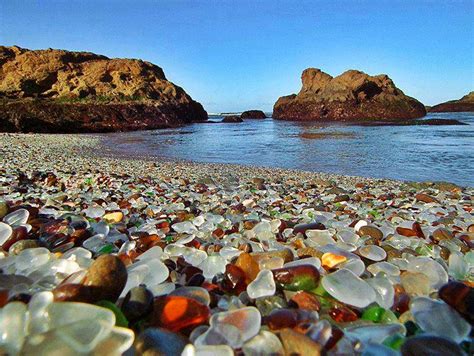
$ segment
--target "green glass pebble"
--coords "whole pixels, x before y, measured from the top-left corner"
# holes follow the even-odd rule
[[[375,323],[379,323],[381,321],[383,314],[384,316],[385,309],[377,306],[372,306],[374,307],[367,308],[363,313],[360,319],[372,321]]]
[[[123,327],[128,327],[129,324],[127,319],[121,310],[113,303],[107,300],[102,300],[98,302],[97,301],[96,305],[106,308],[110,310],[115,314],[116,320],[116,326]]]
[[[114,245],[110,244],[104,246],[98,251],[98,255],[107,254],[109,254],[113,252],[114,250]]]
[[[393,312],[390,310],[384,310],[384,312],[380,320],[380,323],[386,324],[393,323],[397,323],[399,322],[397,317],[394,312]]]
[[[317,287],[311,290],[312,293],[322,297],[330,297],[330,294],[326,291],[322,285],[322,283],[320,283]]]
[[[406,334],[408,336],[412,336],[420,333],[421,332],[422,332],[420,328],[412,321],[407,321],[404,325],[407,331]]]
[[[405,341],[405,337],[401,334],[397,333],[388,337],[383,341],[383,345],[384,345],[392,349],[397,351],[400,350],[401,347]]]
[[[363,313],[361,317],[361,319],[371,321],[375,323],[379,323],[386,324],[391,323],[395,323],[399,322],[397,317],[391,310],[387,310],[381,307],[377,306],[373,306],[366,309]]]

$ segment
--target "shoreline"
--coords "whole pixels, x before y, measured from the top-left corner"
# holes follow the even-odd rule
[[[415,355],[426,346],[425,337],[460,354],[472,348],[470,321],[474,318],[468,306],[473,297],[474,188],[445,183],[435,185],[260,167],[144,160],[135,158],[107,157],[98,135],[0,134],[0,291],[0,329],[6,336],[5,350],[12,354],[47,351],[51,345],[77,353],[82,345],[59,334],[66,328],[100,327],[97,343],[86,346],[97,353],[121,354],[130,349],[151,348],[161,354],[167,339],[178,356],[185,349],[233,355],[235,350],[249,350],[249,354],[269,352],[269,341],[274,354],[344,354],[374,348],[411,349]],[[1,329],[2,321],[12,316],[46,326],[40,330]],[[366,335],[369,329],[384,336],[374,341]],[[440,319],[435,323],[426,320],[439,313]],[[48,312],[58,317],[50,320]],[[67,326],[61,316],[67,315]]]
[[[125,169],[130,169],[127,173],[136,177],[153,175],[157,177],[165,170],[183,174],[193,173],[201,177],[212,175],[216,178],[226,179],[233,178],[251,179],[261,175],[270,180],[286,178],[309,180],[313,179],[339,182],[347,184],[364,183],[401,186],[406,185],[412,185],[424,188],[435,187],[440,185],[464,188],[474,188],[474,186],[465,186],[446,181],[415,181],[378,177],[353,176],[349,175],[265,166],[224,163],[212,163],[181,159],[164,158],[156,155],[149,155],[143,156],[136,152],[125,153],[112,150],[107,142],[107,135],[94,133],[88,134],[54,134],[32,133],[0,133],[0,158],[7,162],[7,167],[25,167],[38,170],[51,169],[59,162],[63,163],[61,168],[71,171],[83,170],[80,164],[84,160],[90,160],[89,165],[94,165],[109,173],[116,173]],[[37,154],[33,157],[20,155],[20,150],[12,148],[18,145],[27,150],[32,150]],[[12,164],[7,161],[16,158],[19,162]],[[142,166],[146,164],[146,169]],[[170,172],[169,177],[173,176]]]

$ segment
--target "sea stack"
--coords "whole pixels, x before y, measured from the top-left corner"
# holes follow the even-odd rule
[[[64,133],[129,131],[173,127],[196,121],[205,121],[208,117],[201,104],[195,101],[180,87],[167,80],[162,69],[152,63],[135,59],[110,59],[104,56],[86,52],[75,52],[51,49],[43,50],[28,50],[16,46],[10,47],[0,46],[0,132],[45,132]]]
[[[358,70],[349,70],[338,76],[333,77],[319,69],[309,68],[302,72],[302,90],[297,94],[280,97],[273,107],[273,119],[304,121],[398,121],[422,117],[426,115],[426,111],[424,105],[415,99],[405,95],[386,74],[371,76]]]
[[[431,112],[474,112],[474,91],[472,91],[458,100],[454,100],[446,102],[433,106],[428,110]]]
[[[243,119],[263,119],[267,118],[266,114],[263,111],[259,110],[247,110],[249,111],[245,111],[239,116]]]

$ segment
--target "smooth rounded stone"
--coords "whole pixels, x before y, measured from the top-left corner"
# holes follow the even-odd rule
[[[446,337],[453,340],[457,343],[461,342],[469,335],[471,328],[470,324],[463,318],[452,308],[447,304],[442,301],[435,300],[425,297],[419,297],[412,300],[410,304],[410,309],[415,321],[424,332],[437,336]]]
[[[141,282],[139,283],[149,286],[153,286],[161,283],[165,281],[168,277],[170,272],[168,268],[161,260],[157,259],[153,259],[149,259],[139,260],[133,264],[127,267],[128,274],[133,272],[141,267],[147,267],[147,273],[141,272]]]
[[[284,262],[283,258],[279,257],[270,257],[272,258],[265,259],[261,259],[259,262],[259,266],[260,270],[267,269],[269,270],[283,267],[284,263]]]
[[[439,228],[434,231],[433,231],[432,235],[433,239],[437,242],[439,242],[443,240],[449,240],[453,239],[454,236],[453,235],[450,231],[444,228]]]
[[[122,312],[129,321],[133,322],[147,315],[151,310],[153,306],[153,296],[152,292],[148,290],[145,286],[139,286],[133,288],[128,292],[123,301],[121,307]]]
[[[253,227],[252,231],[255,235],[260,241],[266,241],[271,239],[274,237],[274,233],[272,231],[272,226],[270,222],[266,221],[262,221]]]
[[[255,302],[255,304],[262,316],[266,316],[268,315],[275,309],[287,308],[288,304],[286,300],[279,296],[272,296],[270,297],[266,297],[258,298]]]
[[[63,259],[68,259],[72,257],[76,260],[81,259],[91,259],[92,257],[92,253],[88,250],[82,247],[75,247],[65,252],[62,256]]]
[[[127,282],[127,270],[124,264],[118,257],[111,255],[101,255],[94,261],[88,270],[83,283],[86,286],[93,287],[93,293],[97,301],[105,299],[107,300],[116,301],[121,294]]]
[[[285,267],[292,267],[302,265],[312,265],[319,269],[321,268],[321,261],[319,258],[315,257],[306,257],[308,258],[304,258],[286,263],[282,266]]]
[[[120,211],[115,211],[117,212],[112,212],[104,214],[102,217],[103,220],[110,224],[113,224],[118,223],[122,221],[124,217],[124,214]]]
[[[185,348],[181,354],[181,356],[217,356],[215,355],[222,356],[234,356],[234,352],[230,346],[224,345],[196,345],[188,344]]]
[[[191,264],[193,266],[200,266],[208,257],[208,256],[206,252],[201,250],[197,250],[193,248],[186,247],[183,252],[178,255],[182,255],[187,263]]]
[[[110,226],[104,221],[99,221],[99,222],[91,224],[91,228],[92,228],[94,234],[98,234],[106,236],[109,234],[110,230]]]
[[[93,219],[102,217],[105,213],[105,211],[102,207],[96,206],[93,206],[89,207],[83,211],[86,216]]]
[[[359,248],[359,254],[364,257],[372,261],[378,262],[384,260],[387,256],[387,255],[386,251],[382,248],[378,246],[374,245],[368,245],[363,247]]]
[[[170,294],[170,293],[176,289],[176,287],[174,283],[168,282],[167,282],[154,286],[149,287],[146,289],[148,289],[153,293],[154,297],[166,295]]]
[[[224,340],[228,340],[227,344],[233,348],[239,348],[246,342],[258,334],[260,330],[261,320],[261,315],[257,308],[253,307],[247,307],[230,311],[217,313],[212,316],[210,320],[210,330],[215,329],[217,333],[223,336]]]
[[[16,269],[20,271],[24,271],[32,269],[36,269],[41,266],[45,264],[50,260],[51,256],[49,250],[43,247],[35,248],[28,249],[21,251],[19,255],[15,259],[15,265]]]
[[[366,282],[376,291],[376,303],[380,305],[382,308],[389,309],[394,305],[395,290],[392,284],[389,279],[385,277],[377,276],[378,277],[367,279]]]
[[[418,193],[417,195],[416,193],[415,199],[418,201],[426,203],[437,203],[438,201],[437,199],[427,194],[423,193]]]
[[[9,208],[8,204],[5,201],[1,200],[0,201],[0,219],[2,219],[8,214]]]
[[[28,210],[21,208],[10,213],[3,218],[3,222],[11,226],[17,226],[28,223],[27,222],[30,214]]]
[[[308,356],[312,355],[317,356],[321,355],[322,346],[303,334],[300,333],[288,328],[287,328],[276,331],[276,332],[283,346],[285,356],[286,355],[297,355]]]
[[[36,248],[40,246],[38,240],[33,240],[30,239],[26,240],[21,240],[16,242],[10,247],[8,251],[10,255],[17,255],[21,253],[24,250],[32,248]]]
[[[364,220],[360,220],[354,225],[354,229],[357,233],[363,226],[367,226],[368,224],[368,222]]]
[[[304,290],[311,290],[317,287],[320,278],[320,274],[318,269],[313,265],[308,264],[306,265],[300,265],[289,267],[285,267],[278,269],[272,270],[273,276],[274,274],[274,279],[278,287],[285,290],[295,291]]]
[[[99,252],[99,251],[106,243],[106,236],[101,234],[97,234],[93,236],[92,236],[85,240],[82,244],[83,247],[95,253]]]
[[[247,293],[250,298],[255,299],[262,297],[271,296],[275,294],[276,290],[276,285],[274,280],[273,273],[269,270],[265,269],[260,271],[254,281],[251,282],[247,287]]]
[[[358,234],[361,236],[369,236],[375,239],[376,240],[382,240],[383,238],[383,232],[378,228],[374,226],[368,225],[364,226],[363,226],[358,230]]]
[[[20,353],[25,336],[25,332],[28,320],[27,319],[27,308],[25,304],[21,302],[10,302],[4,307],[0,309],[0,333],[1,337],[0,342],[0,352],[7,354],[16,355]]]
[[[400,280],[403,287],[408,295],[413,296],[427,296],[432,290],[429,277],[423,273],[413,272],[406,271],[400,275]]]
[[[53,354],[59,350],[64,355],[89,354],[121,354],[127,350],[132,346],[134,338],[134,334],[132,330],[126,328],[114,327],[99,320],[91,319],[65,325],[60,328],[52,329],[45,333],[41,334],[39,338],[33,337],[27,338],[22,350],[25,355],[30,355],[34,354],[45,355]]]
[[[172,225],[172,229],[178,233],[195,234],[198,232],[198,231],[194,224],[190,221],[186,221],[182,222],[179,222]]]
[[[410,259],[407,268],[408,271],[413,272],[417,272],[426,274],[430,280],[431,288],[437,290],[443,285],[448,282],[448,275],[446,271],[439,263],[428,257],[421,256]]]
[[[358,276],[361,276],[365,271],[365,265],[363,261],[359,259],[351,259],[347,261],[338,266],[340,270],[341,269],[347,269],[351,271]]]
[[[307,246],[315,247],[319,247],[324,246],[330,244],[335,244],[336,241],[333,238],[331,233],[327,230],[309,230],[305,232],[308,238],[308,239],[304,241],[309,245]]]
[[[194,299],[181,296],[161,296],[154,299],[153,313],[151,319],[151,326],[161,327],[174,332],[178,332],[184,329],[193,328],[207,323],[210,317],[210,310],[208,306],[198,302]]]
[[[138,260],[142,261],[148,259],[160,259],[163,255],[163,249],[159,246],[154,246],[149,249],[137,257]]]
[[[283,248],[283,249],[261,252],[254,252],[250,254],[253,259],[258,263],[261,261],[268,260],[268,259],[277,257],[283,259],[284,263],[287,263],[293,261],[294,257],[292,250],[288,248]]]
[[[327,252],[323,254],[321,258],[322,266],[329,269],[335,268],[338,265],[347,261],[347,257],[343,255],[336,254],[331,252]]]
[[[245,343],[242,348],[244,355],[249,356],[255,356],[272,355],[284,355],[284,351],[283,346],[279,338],[273,333],[268,331],[262,330],[260,333]]]
[[[439,291],[438,290],[439,297],[462,315],[470,322],[474,322],[474,288],[470,287],[463,283],[455,281],[452,281],[441,287]]]
[[[368,266],[367,269],[371,274],[375,276],[379,273],[383,273],[387,275],[388,276],[399,276],[400,274],[400,268],[393,264],[388,262],[382,261],[384,262],[380,262],[374,263]]]
[[[446,338],[429,335],[416,335],[416,336],[408,338],[403,344],[400,350],[403,356],[442,356],[447,355],[458,356],[462,356],[466,355],[458,344]]]
[[[34,294],[28,304],[29,321],[28,326],[28,334],[36,334],[46,332],[48,329],[48,308],[54,300],[54,296],[52,292],[48,291],[39,292]]]
[[[308,292],[304,291],[300,291],[291,296],[290,301],[290,303],[295,305],[300,309],[312,310],[317,311],[319,312],[321,308],[321,304],[318,298],[315,294]]]
[[[359,340],[365,344],[372,343],[381,343],[388,337],[392,335],[399,334],[405,335],[406,330],[403,324],[393,323],[395,324],[375,324],[363,325],[349,326],[345,328],[345,335],[353,339]]]
[[[449,275],[453,277],[458,280],[468,280],[471,275],[470,273],[469,266],[464,255],[459,252],[457,253],[453,253],[449,256],[448,263],[449,264],[448,271]],[[474,263],[470,264],[474,267]]]
[[[362,308],[372,303],[376,300],[376,293],[372,287],[366,282],[360,278],[351,271],[345,269],[341,269],[323,277],[322,282],[323,287],[331,296],[344,303],[357,307]]]
[[[218,255],[211,255],[213,256],[209,256],[198,266],[203,272],[204,277],[208,279],[211,279],[216,275],[220,273],[224,273],[225,271],[226,266],[227,262],[222,256]]]
[[[13,230],[11,226],[5,223],[1,222],[0,223],[0,246],[2,246],[11,236],[13,232]]]
[[[61,302],[79,302],[90,303],[94,302],[94,298],[93,293],[91,287],[85,286],[81,284],[75,283],[70,283],[66,284],[62,284],[53,289],[52,292],[54,296],[54,301]]]
[[[199,302],[205,305],[209,306],[211,301],[211,298],[209,292],[205,289],[201,287],[198,287],[189,286],[185,287],[181,287],[174,290],[168,295],[173,296],[182,296],[194,299]]]
[[[83,321],[96,320],[104,323],[110,326],[114,326],[116,319],[114,314],[111,310],[96,305],[85,303],[67,302],[69,303],[58,302],[54,302],[48,305],[47,312],[48,313],[47,324],[48,330],[56,329],[68,324]]]
[[[187,343],[187,340],[179,334],[160,328],[148,328],[137,336],[134,343],[134,349],[136,354],[141,355],[156,356],[170,356],[181,355]]]

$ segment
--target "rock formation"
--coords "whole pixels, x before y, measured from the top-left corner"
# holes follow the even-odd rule
[[[427,115],[423,105],[415,99],[407,96],[395,86],[392,80],[386,75],[371,76],[357,70],[349,70],[334,78],[318,69],[310,68],[302,72],[302,88],[299,93],[279,98],[273,108],[273,119],[281,119],[305,121],[309,120],[330,121],[360,121],[383,120],[396,121],[417,118]]]
[[[228,116],[224,116],[223,120],[220,122],[225,123],[239,123],[243,122],[242,118],[240,116],[236,115],[226,115]]]
[[[239,116],[243,119],[264,119],[267,117],[265,113],[263,111],[259,110],[247,110],[249,111],[245,111]]]
[[[429,111],[432,112],[474,112],[474,90],[458,100],[454,100],[442,103],[431,107]]]
[[[207,114],[199,103],[195,101],[181,88],[167,80],[162,69],[151,63],[134,59],[113,59],[87,52],[73,52],[62,50],[29,50],[17,47],[0,47],[0,131],[19,132],[101,132],[151,129],[181,125],[190,122],[207,120]]]

